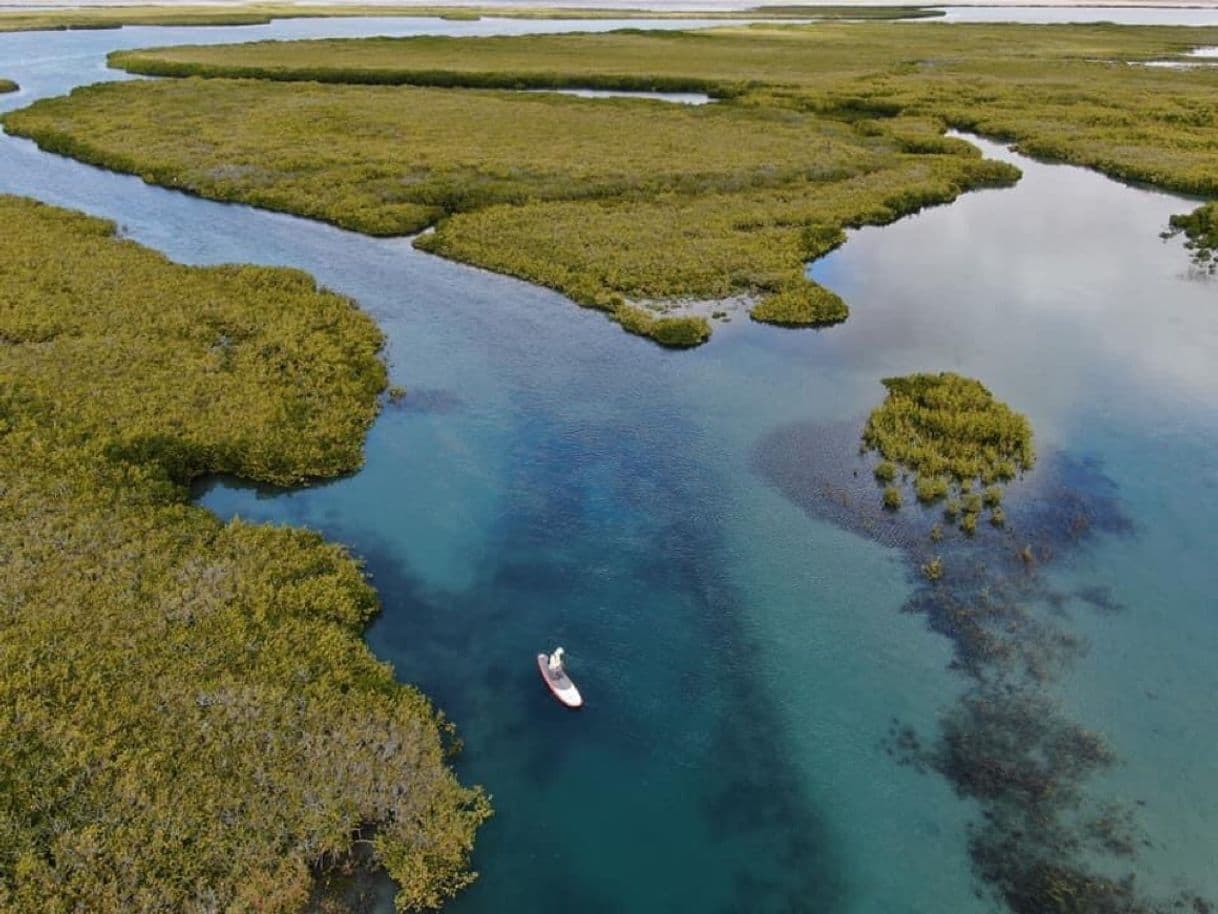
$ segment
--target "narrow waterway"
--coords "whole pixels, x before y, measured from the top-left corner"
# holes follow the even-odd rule
[[[200,490],[201,502],[221,515],[314,527],[364,557],[385,604],[368,641],[456,720],[465,743],[461,776],[489,787],[498,810],[477,847],[480,882],[449,908],[459,914],[524,910],[541,895],[583,912],[984,912],[994,907],[975,893],[965,831],[977,811],[939,778],[897,765],[882,747],[893,717],[930,733],[968,684],[950,665],[952,645],[901,608],[917,583],[902,552],[828,522],[776,482],[776,470],[831,464],[829,444],[881,399],[880,377],[920,370],[953,370],[978,377],[1034,422],[1044,468],[1010,489],[1011,502],[1062,460],[1089,468],[1083,479],[1113,497],[1133,529],[1089,538],[1044,572],[1061,594],[1104,592],[1120,610],[1101,613],[1074,599],[1044,608],[1090,648],[1045,692],[1078,722],[1107,736],[1121,762],[1093,791],[1137,805],[1146,848],[1137,869],[1142,887],[1168,895],[1186,885],[1218,898],[1217,627],[1213,594],[1218,508],[1218,285],[1193,273],[1179,243],[1158,239],[1168,216],[1191,202],[1118,184],[1080,169],[1036,164],[979,141],[989,155],[1015,159],[1026,174],[1017,188],[982,192],[884,228],[863,230],[811,272],[851,302],[851,319],[827,331],[785,331],[736,319],[696,352],[668,353],[543,289],[309,221],[191,198],[39,152],[30,142],[0,137],[0,189],[114,219],[127,236],[188,264],[241,261],[298,266],[361,303],[386,330],[392,379],[410,392],[372,428],[363,471],[326,485],[280,493],[221,480]],[[341,34],[485,33],[618,27],[621,22],[297,20],[244,29],[161,29],[0,35],[0,72],[24,87],[4,108],[119,74],[104,69],[105,53],[117,47]],[[576,716],[557,707],[535,676],[536,652],[562,642],[589,706]]]

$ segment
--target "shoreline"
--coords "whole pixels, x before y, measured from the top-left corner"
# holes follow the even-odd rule
[[[261,12],[276,12],[274,8],[295,14],[312,6],[326,8],[349,7],[354,10],[384,7],[386,12],[396,16],[404,15],[413,7],[418,7],[422,16],[442,7],[516,10],[539,8],[576,11],[613,10],[696,15],[700,13],[755,12],[760,8],[857,6],[861,8],[899,6],[905,4],[864,0],[852,4],[825,0],[762,2],[753,3],[734,0],[708,0],[704,2],[671,2],[640,0],[565,0],[537,5],[506,0],[444,0],[440,3],[414,2],[399,0],[339,0],[271,2],[250,2],[246,0],[123,0],[84,0],[52,6],[45,0],[7,0],[0,4],[0,12],[9,11],[60,13],[96,9],[146,9],[213,8],[231,12],[254,8]],[[1218,0],[1061,0],[990,0],[964,2],[915,4],[926,8],[961,9],[979,8],[1046,9],[1181,9],[1218,10]]]

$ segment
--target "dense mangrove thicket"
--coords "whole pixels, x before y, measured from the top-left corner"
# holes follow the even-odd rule
[[[843,241],[842,226],[887,222],[926,205],[950,201],[967,188],[1015,181],[1017,169],[981,159],[973,146],[941,137],[925,122],[906,118],[870,130],[813,112],[771,106],[727,105],[694,108],[636,99],[591,100],[544,94],[190,79],[98,85],[4,116],[6,129],[33,138],[44,148],[207,196],[300,213],[373,234],[408,234],[438,221],[437,231],[417,239],[424,249],[552,286],[582,304],[610,311],[623,327],[667,345],[693,345],[710,335],[706,319],[695,316],[650,317],[638,303],[679,297],[716,298],[746,291],[767,298],[753,316],[786,324],[825,324],[845,318],[844,302],[803,277],[803,264]],[[911,136],[921,136],[923,149],[906,151]]]
[[[871,412],[862,434],[865,448],[879,452],[883,460],[876,468],[876,479],[885,484],[884,500],[886,507],[901,507],[900,489],[895,486],[896,464],[914,475],[913,487],[918,500],[926,505],[947,497],[953,490],[960,497],[949,502],[944,514],[967,532],[973,532],[982,509],[989,508],[995,527],[1005,522],[1000,506],[1002,494],[1000,485],[1035,463],[1032,428],[1027,418],[996,399],[980,382],[950,372],[883,379],[888,394],[883,403]],[[981,492],[972,491],[977,482],[987,487]]]
[[[0,93],[5,93],[17,91],[19,87],[18,84],[10,80],[4,79],[0,79]]]
[[[518,19],[738,19],[743,17],[762,19],[912,19],[942,16],[943,11],[916,6],[853,7],[849,6],[765,6],[743,11],[706,11],[585,8],[581,9],[535,6],[469,6],[370,4],[296,4],[281,2],[257,2],[242,4],[222,5],[202,3],[174,7],[135,5],[106,8],[40,9],[0,13],[0,31],[15,31],[118,28],[124,26],[221,26],[267,24],[273,20],[312,17],[436,17],[446,19],[475,20],[485,16]]]
[[[828,325],[845,320],[848,315],[848,309],[845,303],[837,294],[806,279],[801,278],[785,286],[752,309],[751,315],[755,320],[782,325],[800,326],[809,325]]]
[[[446,725],[417,690],[399,684],[361,641],[360,630],[377,607],[375,595],[346,551],[304,531],[222,522],[189,503],[186,482],[204,472],[226,472],[281,483],[354,469],[384,381],[379,332],[347,299],[319,290],[308,276],[292,270],[246,267],[189,268],[116,237],[110,223],[13,197],[0,197],[0,282],[0,687],[0,911],[13,912],[249,911],[298,913],[309,898],[314,872],[349,858],[360,840],[399,883],[401,909],[432,908],[472,879],[466,865],[475,829],[488,813],[482,793],[461,787],[446,765]]]
[[[841,319],[845,314],[825,314],[820,302],[827,298],[826,290],[802,276],[803,263],[823,253],[821,226],[882,224],[930,204],[948,202],[968,188],[1010,182],[1017,172],[1001,164],[963,155],[912,156],[892,152],[888,167],[844,179],[745,192],[670,196],[659,199],[620,199],[593,203],[563,201],[492,207],[453,215],[415,243],[423,249],[558,288],[583,305],[619,309],[621,300],[686,297],[723,298],[743,290],[762,293],[762,301],[752,312],[758,320],[783,318],[774,322],[819,324]],[[767,298],[776,296],[780,303],[771,311]]]
[[[1192,47],[1218,44],[1216,28],[936,23],[823,23],[809,28],[769,25],[685,33],[635,32],[475,39],[429,38],[340,40],[115,51],[113,63],[135,72],[158,75],[258,76],[262,78],[505,86],[699,89],[718,95],[748,95],[747,104],[799,107],[853,119],[921,115],[946,125],[1016,142],[1028,154],[1094,167],[1114,177],[1148,182],[1171,190],[1206,195],[1218,194],[1218,114],[1212,101],[1218,91],[1218,68],[1146,68],[1141,62],[1182,57]]]
[[[168,80],[84,87],[63,98],[44,100],[4,118],[11,132],[33,136],[45,148],[138,174],[157,183],[181,186],[212,198],[245,200],[269,208],[298,212],[374,235],[415,233],[447,213],[552,199],[650,198],[667,193],[690,195],[780,186],[797,181],[829,181],[874,171],[887,161],[885,140],[861,138],[848,126],[799,112],[741,108],[673,106],[627,99],[589,100],[558,95],[353,86],[289,86],[257,81]]]
[[[1218,131],[1214,107],[1218,70],[1145,67],[1139,62],[1180,56],[1197,43],[1218,43],[1218,30],[1162,27],[830,23],[809,27],[768,25],[683,33],[628,31],[612,33],[464,39],[428,37],[275,42],[114,52],[111,63],[142,74],[211,78],[93,87],[5,116],[6,127],[52,150],[208,196],[296,212],[374,234],[410,233],[435,224],[418,247],[554,287],[580,303],[610,311],[624,328],[679,346],[707,337],[710,326],[697,315],[654,320],[637,306],[657,300],[754,295],[753,318],[783,325],[827,325],[847,317],[846,303],[804,277],[803,264],[844,241],[842,228],[886,222],[976,187],[1009,184],[1018,174],[1011,166],[982,161],[968,144],[942,135],[949,125],[1018,141],[1026,151],[1189,192],[1218,193]],[[468,89],[577,87],[706,91],[722,101],[700,109],[636,100],[587,100]],[[460,92],[404,86],[468,87]]]

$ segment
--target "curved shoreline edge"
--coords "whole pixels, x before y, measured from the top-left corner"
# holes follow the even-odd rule
[[[7,729],[0,756],[9,802],[0,857],[0,907],[21,913],[84,900],[99,914],[133,911],[150,892],[177,910],[202,902],[201,890],[224,909],[258,903],[261,910],[296,914],[313,889],[316,870],[344,864],[363,843],[397,883],[402,908],[434,908],[474,879],[468,863],[475,831],[491,810],[484,792],[460,786],[450,768],[452,727],[415,688],[399,683],[361,638],[379,603],[356,558],[308,531],[222,521],[189,501],[189,481],[217,471],[286,485],[349,471],[361,464],[363,441],[386,381],[380,331],[350,300],[320,289],[298,270],[246,266],[188,267],[116,236],[113,223],[17,197],[0,196],[0,214],[22,230],[0,239],[0,287],[15,307],[0,311],[0,470],[0,550],[7,556],[1,590],[0,654],[17,674],[0,681],[0,709]]]

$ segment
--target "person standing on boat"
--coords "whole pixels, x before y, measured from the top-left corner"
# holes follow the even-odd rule
[[[560,645],[550,656],[548,660],[548,666],[550,671],[557,674],[563,671],[563,660],[564,650]]]

